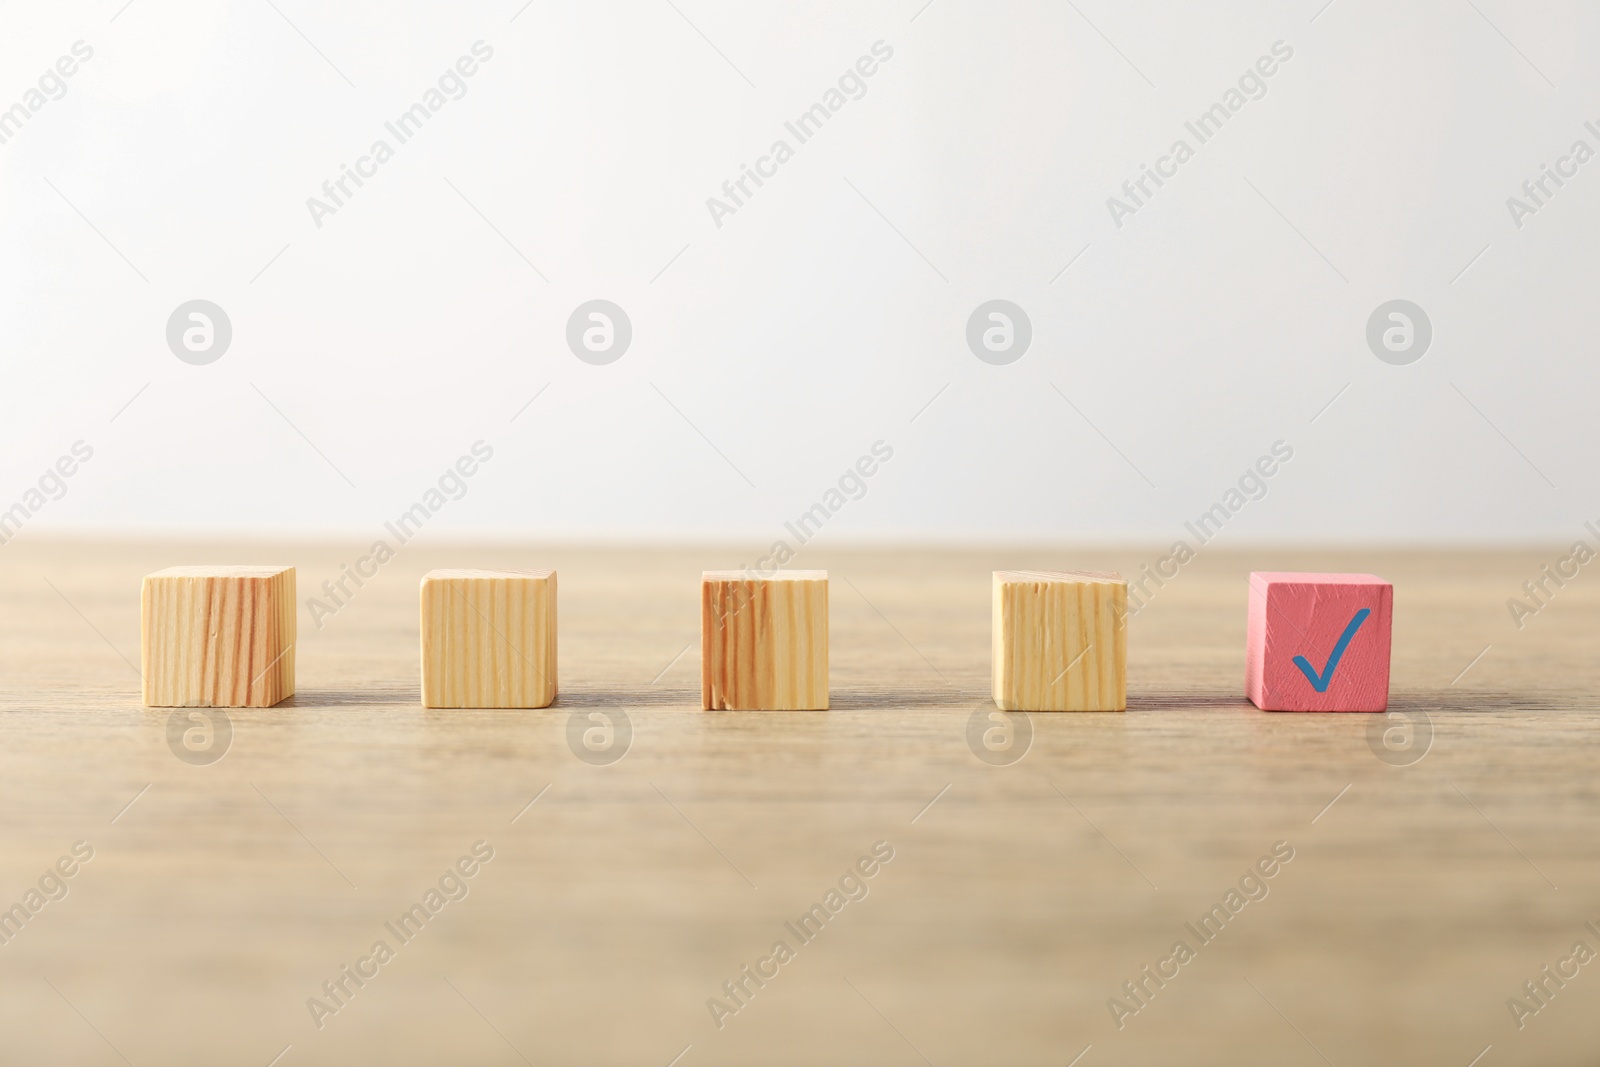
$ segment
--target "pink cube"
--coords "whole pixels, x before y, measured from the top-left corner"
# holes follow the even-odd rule
[[[1246,666],[1246,694],[1262,710],[1285,711],[1383,712],[1387,706],[1390,667],[1393,584],[1371,574],[1253,572],[1250,577]]]

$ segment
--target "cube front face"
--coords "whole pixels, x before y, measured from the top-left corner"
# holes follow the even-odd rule
[[[551,705],[557,696],[557,658],[556,573],[552,571],[433,570],[423,577],[420,594],[423,706],[431,708],[542,708]]]
[[[828,675],[828,585],[825,571],[792,571],[764,579],[747,578],[740,572],[704,572],[702,587],[702,703],[705,710],[826,710],[829,706]]]
[[[1371,574],[1255,572],[1250,577],[1245,693],[1262,710],[1287,711],[1380,712],[1387,709],[1390,668],[1393,589],[1391,583]]]
[[[141,610],[142,703],[154,707],[270,707],[295,692],[296,592],[293,566],[190,566],[169,568],[147,576],[142,583]]]
[[[1126,707],[1126,646],[1127,584],[1119,575],[1083,572],[996,571],[993,577],[993,698],[998,709],[1008,711],[1124,711]]]

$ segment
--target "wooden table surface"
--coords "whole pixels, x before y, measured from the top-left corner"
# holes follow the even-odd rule
[[[1600,791],[1596,784],[1600,581],[1582,574],[1518,631],[1505,604],[1552,554],[1203,549],[1130,625],[1128,713],[1031,715],[998,754],[967,739],[989,688],[990,571],[1026,567],[1133,571],[1160,553],[1126,551],[809,551],[797,564],[831,571],[832,712],[707,714],[698,710],[698,573],[741,562],[734,551],[408,546],[318,631],[301,608],[297,697],[276,709],[231,711],[227,754],[208,765],[179,759],[169,741],[170,712],[138,704],[139,577],[166,565],[210,562],[295,563],[302,601],[361,551],[356,544],[65,543],[21,538],[0,550],[0,908],[62,886],[0,950],[0,1062],[36,1064],[446,1064],[1244,1064],[1591,1064],[1600,1050],[1600,962],[1583,966],[1519,1026],[1506,1002],[1583,942],[1599,953]],[[1262,714],[1241,697],[1248,570],[1369,570],[1395,582],[1393,708],[1411,713],[1413,747],[1374,745],[1374,716]],[[418,703],[417,579],[436,566],[554,567],[560,572],[560,701],[543,711],[428,711]],[[1188,929],[1276,847],[1294,854],[1209,944]],[[388,928],[480,842],[494,853],[408,942]],[[893,853],[808,943],[788,929],[876,846]],[[707,1002],[784,940],[793,952],[737,1012],[715,1021]],[[393,955],[318,1024],[306,1003],[382,939]],[[1107,1004],[1147,966],[1178,969],[1120,1028]],[[94,853],[68,880],[46,875],[80,841]],[[610,752],[568,741],[613,722]],[[1194,958],[1163,965],[1181,939]]]

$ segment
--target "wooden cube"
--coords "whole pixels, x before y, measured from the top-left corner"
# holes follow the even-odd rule
[[[180,566],[161,570],[144,578],[142,585],[141,663],[143,704],[155,707],[270,707],[295,692],[296,584],[293,566]]]
[[[430,571],[420,582],[422,706],[432,708],[542,708],[551,705],[557,696],[557,658],[556,571],[444,569]]]
[[[1126,651],[1127,583],[1120,575],[1094,572],[996,571],[993,575],[993,698],[998,709],[1009,711],[1122,711],[1126,709]]]
[[[1389,582],[1370,574],[1255,572],[1250,575],[1246,660],[1246,694],[1262,710],[1378,712],[1386,710],[1389,686],[1393,589]]]
[[[702,578],[702,701],[704,709],[826,710],[829,706],[828,673],[828,587],[826,571],[781,571],[768,578],[752,578],[742,571],[707,571]]]

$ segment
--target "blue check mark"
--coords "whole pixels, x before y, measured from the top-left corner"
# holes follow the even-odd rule
[[[1304,656],[1296,655],[1292,662],[1300,669],[1316,692],[1323,693],[1329,688],[1334,672],[1349,644],[1363,623],[1370,614],[1370,609],[1362,608],[1356,613],[1339,638],[1332,650],[1322,674],[1315,672],[1311,663]]]

